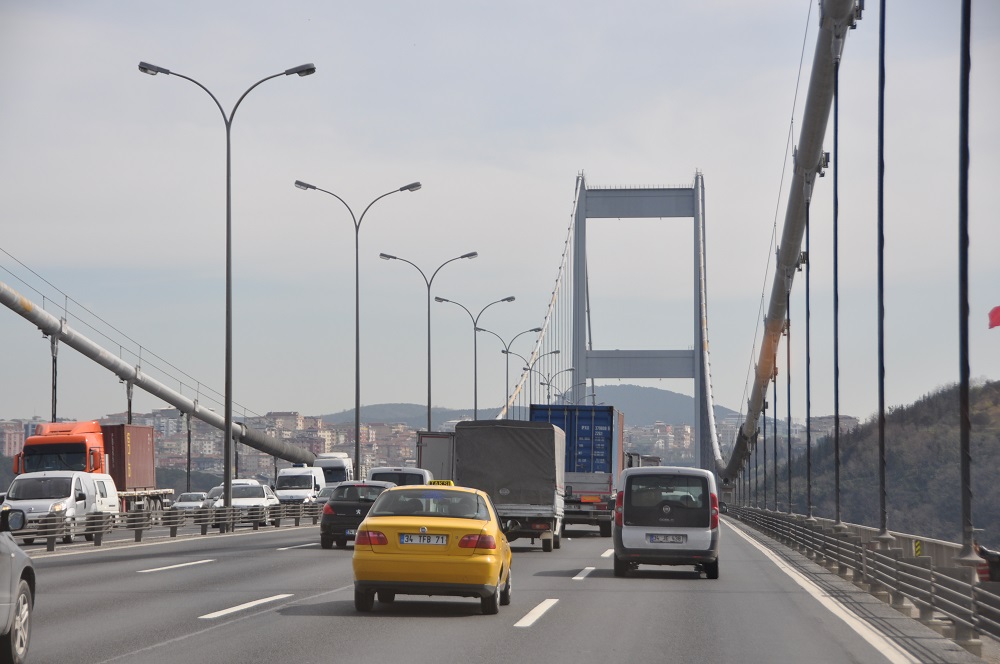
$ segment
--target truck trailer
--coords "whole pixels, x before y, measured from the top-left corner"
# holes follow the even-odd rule
[[[564,524],[584,524],[598,526],[602,537],[610,537],[612,530],[613,491],[623,465],[623,415],[612,406],[530,404],[530,421],[548,423],[563,429],[566,437],[564,468],[566,485]]]
[[[62,470],[109,474],[115,483],[123,512],[138,510],[159,510],[173,493],[173,489],[156,489],[154,439],[152,427],[122,424],[101,425],[96,420],[88,421],[45,423],[37,425],[34,434],[26,439],[23,450],[14,457],[14,473]]]

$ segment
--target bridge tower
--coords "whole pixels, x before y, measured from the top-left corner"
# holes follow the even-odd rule
[[[710,380],[707,357],[708,347],[705,296],[704,190],[702,173],[697,172],[692,187],[646,188],[588,188],[583,175],[579,176],[574,224],[572,294],[573,302],[572,363],[577,381],[607,378],[672,378],[693,379],[695,384],[695,435],[699,468],[715,469],[713,450],[714,418],[711,411]],[[623,220],[645,218],[689,218],[693,220],[694,284],[693,292],[694,322],[692,350],[651,349],[647,350],[600,350],[589,347],[587,304],[587,220],[608,218]],[[571,403],[577,403],[586,393],[584,387],[578,384],[572,388]]]

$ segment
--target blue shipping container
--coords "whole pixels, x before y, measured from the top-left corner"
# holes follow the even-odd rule
[[[530,409],[530,421],[548,422],[560,427],[566,433],[566,461],[565,468],[566,472],[611,473],[614,454],[614,406],[562,405],[531,404]]]

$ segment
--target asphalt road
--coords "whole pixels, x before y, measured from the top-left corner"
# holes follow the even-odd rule
[[[548,553],[521,540],[515,542],[513,601],[495,616],[482,616],[478,599],[399,596],[393,605],[378,604],[371,614],[358,614],[353,605],[351,550],[321,550],[317,525],[169,539],[146,538],[142,544],[121,543],[99,548],[84,544],[60,547],[53,554],[30,546],[39,579],[30,652],[33,662],[266,662],[304,664],[355,660],[393,662],[710,662],[870,662],[965,661],[961,653],[928,656],[928,630],[890,610],[885,615],[861,600],[851,611],[830,599],[850,591],[833,591],[830,576],[811,562],[776,557],[724,522],[720,579],[711,582],[688,568],[642,567],[626,579],[612,576],[611,541],[588,528],[568,532],[561,549]],[[941,653],[955,651],[942,638]]]

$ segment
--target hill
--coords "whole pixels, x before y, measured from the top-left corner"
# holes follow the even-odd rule
[[[626,422],[633,426],[650,426],[659,421],[675,425],[694,424],[694,399],[689,396],[662,389],[632,385],[613,385],[609,386],[598,386],[595,390],[597,402],[612,405],[624,413]],[[403,423],[414,428],[425,428],[427,420],[426,405],[393,403],[361,406],[361,421],[366,422]],[[436,429],[449,420],[471,419],[474,412],[470,409],[447,409],[434,407],[432,411],[432,424]],[[352,409],[322,416],[325,423],[349,423],[354,421],[354,411]],[[480,418],[494,417],[499,411],[499,407],[482,407],[479,412]],[[738,413],[716,404],[715,411],[718,419]]]

